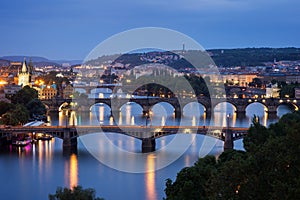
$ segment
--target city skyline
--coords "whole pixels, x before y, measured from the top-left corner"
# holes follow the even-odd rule
[[[147,27],[161,27],[175,30],[183,33],[193,38],[206,49],[223,48],[266,47],[300,47],[298,36],[300,32],[299,12],[297,12],[300,2],[293,0],[284,1],[280,0],[269,1],[247,0],[243,1],[237,0],[217,0],[213,1],[201,0],[190,0],[183,2],[176,0],[171,3],[156,0],[149,2],[143,2],[132,0],[124,2],[114,1],[100,1],[92,0],[84,1],[78,0],[42,1],[32,0],[24,2],[19,0],[12,1],[1,1],[0,6],[0,19],[2,30],[0,42],[1,46],[0,51],[0,56],[24,55],[45,57],[51,59],[78,59],[83,60],[94,47],[114,34],[134,28]],[[180,42],[177,49],[181,48],[182,44]]]

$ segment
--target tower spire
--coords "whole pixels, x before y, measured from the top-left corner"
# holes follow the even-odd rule
[[[24,60],[21,71],[21,73],[27,73],[26,59],[25,57]]]

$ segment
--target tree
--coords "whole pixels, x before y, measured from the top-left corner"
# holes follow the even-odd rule
[[[209,184],[207,185],[206,189],[209,199],[238,199],[238,194],[243,185],[247,180],[246,171],[249,170],[249,164],[246,153],[241,151],[231,150],[227,150],[221,154],[218,160],[217,169],[216,167],[216,172],[208,181]]]
[[[14,126],[18,124],[18,121],[14,116],[12,112],[6,112],[6,113],[2,115],[1,119],[1,123],[6,125],[10,125]]]
[[[300,149],[300,112],[296,112],[285,115],[276,123],[267,128],[261,125],[258,118],[254,117],[253,124],[249,129],[248,134],[244,139],[244,145],[246,152],[232,150],[223,152],[219,157],[215,165],[204,163],[205,159],[199,159],[198,163],[202,163],[201,168],[205,169],[214,168],[210,171],[206,171],[205,175],[201,174],[200,171],[195,171],[196,165],[182,170],[177,177],[173,184],[171,180],[167,180],[165,191],[168,199],[179,199],[185,195],[189,195],[194,194],[188,198],[195,199],[235,199],[239,200],[264,199],[300,199],[300,159],[299,155]],[[198,192],[203,188],[205,192]],[[186,184],[190,187],[186,189]],[[202,180],[205,176],[205,181]]]
[[[37,90],[34,89],[29,87],[30,86],[25,86],[14,95],[13,95],[11,100],[13,104],[21,104],[25,105],[32,100],[38,98],[38,94]]]
[[[174,183],[169,179],[166,180],[166,187],[165,192],[167,197],[166,200],[190,200],[194,199],[205,200],[207,199],[206,188],[208,181],[213,175],[216,171],[216,161],[215,157],[211,156],[207,156],[207,157],[199,159],[195,164],[195,165],[191,167],[187,167],[181,170],[177,175],[176,180]]]
[[[0,101],[0,116],[1,116],[7,112],[8,111],[14,109],[15,106],[12,104],[4,101]]]
[[[246,151],[251,152],[257,150],[257,147],[258,149],[260,145],[264,144],[270,135],[269,130],[268,132],[267,128],[260,124],[260,122],[259,117],[258,117],[254,115],[252,122],[252,124],[249,129],[247,134],[244,139],[244,149],[245,147]]]
[[[1,122],[4,124],[9,125],[13,125],[13,126],[26,123],[28,121],[29,117],[29,113],[27,109],[23,105],[19,104],[17,104],[13,110],[9,110],[9,111],[2,115]]]
[[[17,104],[15,109],[12,112],[12,116],[17,119],[18,123],[19,124],[23,124],[27,122],[29,118],[29,113],[25,106],[21,105],[22,104]]]
[[[299,85],[293,84],[289,85],[285,85],[284,87],[283,85],[280,91],[280,97],[283,98],[287,97],[294,98],[295,88]]]
[[[82,186],[76,186],[71,189],[65,187],[65,188],[58,187],[55,194],[49,194],[49,200],[103,200],[103,198],[95,197],[95,190],[91,188],[83,189]]]
[[[253,81],[249,83],[249,86],[260,88],[262,87],[263,83],[261,79],[259,78],[255,78],[252,80]]]
[[[46,108],[44,104],[38,99],[32,99],[31,101],[26,104],[26,108],[27,108],[31,117],[33,117],[35,115],[42,115],[46,114]]]

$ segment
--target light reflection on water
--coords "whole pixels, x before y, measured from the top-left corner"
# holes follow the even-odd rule
[[[157,192],[155,186],[155,166],[155,154],[151,153],[147,155],[147,162],[146,160],[147,171],[145,174],[146,195],[146,199],[152,200],[156,200],[157,198]]]
[[[70,177],[69,184],[70,182],[69,186],[70,188],[74,188],[73,187],[78,185],[78,163],[77,156],[74,154],[73,153],[70,157],[70,169],[69,171],[70,175],[69,175]]]
[[[215,144],[210,154],[217,156],[223,151],[223,142],[209,137],[198,135],[193,141],[183,156],[170,165],[157,171],[151,172],[156,166],[158,161],[154,154],[148,154],[145,163],[139,163],[139,160],[132,158],[132,160],[122,158],[121,155],[111,154],[110,160],[121,160],[120,165],[143,165],[151,171],[147,173],[135,174],[121,172],[108,167],[100,163],[89,154],[79,139],[78,148],[78,154],[66,155],[62,155],[62,140],[56,138],[49,142],[45,141],[39,141],[35,144],[21,148],[10,147],[6,150],[0,151],[0,176],[2,177],[0,183],[0,196],[10,199],[21,199],[25,197],[28,199],[47,199],[49,193],[54,193],[57,186],[64,186],[71,187],[79,184],[86,188],[89,187],[95,188],[97,195],[109,199],[160,199],[164,198],[165,179],[170,178],[174,180],[178,171],[184,167],[193,165],[200,155],[200,149],[204,148],[202,144],[211,142]],[[96,123],[111,124],[115,123],[124,124],[146,125],[145,117],[142,116],[142,110],[140,106],[133,103],[121,108],[120,118],[114,120],[110,115],[110,109],[105,105],[99,105],[91,109],[94,112],[86,113],[77,113],[73,111],[68,118],[62,111],[56,115],[49,116],[52,125],[81,124],[91,124]],[[261,105],[249,106],[246,114],[246,118],[242,119],[237,118],[233,111],[233,107],[226,105],[216,111],[212,119],[208,119],[203,112],[203,107],[197,108],[197,104],[190,104],[184,110],[184,115],[183,120],[185,124],[194,126],[195,124],[202,125],[217,124],[226,126],[226,115],[231,112],[230,125],[246,127],[250,125],[253,114],[260,115],[262,124],[268,124],[279,119],[269,120]],[[107,134],[111,142],[120,149],[124,149],[130,152],[141,152],[141,141],[124,135],[111,133]],[[172,125],[180,123],[173,117],[171,105],[162,105],[170,107],[165,109],[153,109],[151,115],[150,123],[161,125]],[[173,140],[175,136],[167,136],[156,140],[157,149],[161,149],[167,145]],[[110,152],[110,147],[103,141],[99,139],[94,147],[103,152]],[[167,159],[177,149],[166,149],[162,152],[166,155],[163,159]],[[280,116],[289,111],[285,106],[279,106],[278,113]],[[236,149],[243,149],[242,140],[234,141]],[[192,137],[189,135],[181,135],[180,137],[185,138]],[[198,108],[200,111],[196,112]]]

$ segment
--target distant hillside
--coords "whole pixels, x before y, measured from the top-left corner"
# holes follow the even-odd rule
[[[81,60],[50,60],[53,62],[60,64],[69,63],[71,65],[81,65],[83,61]]]
[[[0,59],[0,66],[9,66],[10,62],[10,61],[4,59]]]
[[[229,67],[232,66],[256,66],[263,65],[267,62],[289,60],[293,61],[300,60],[300,48],[292,48],[255,48],[233,49],[212,49],[207,51],[218,67],[219,66]],[[104,56],[94,60],[90,61],[89,64],[93,64],[97,65],[105,63],[105,59],[109,58],[111,64],[118,63],[122,63],[130,68],[136,66],[153,62],[158,63],[165,64],[177,69],[189,68],[192,67],[186,60],[182,58],[178,59],[178,58],[174,52],[148,52],[146,53],[131,53],[122,55],[108,56]],[[206,54],[204,53],[200,53],[197,51],[191,50],[193,51],[186,51],[184,55],[185,58],[201,60],[203,65],[210,63],[204,63]]]
[[[23,62],[25,57],[26,59],[26,61],[29,62],[30,58],[34,64],[34,65],[39,66],[45,66],[49,65],[58,66],[62,65],[64,63],[68,63],[71,65],[81,64],[82,62],[82,60],[50,60],[46,58],[37,56],[27,56],[23,55],[25,56],[4,56],[0,57],[0,64],[11,61],[16,62]]]
[[[300,60],[300,48],[289,47],[287,48],[248,48],[226,49],[211,49],[207,51],[218,67],[219,66],[229,67],[232,66],[256,66],[263,65],[267,62],[279,61],[288,60],[293,61]],[[155,59],[155,63],[159,63],[168,65],[176,69],[180,69],[188,67],[193,67],[184,59],[179,57],[175,54],[182,51],[165,52],[159,51],[141,53],[135,52],[121,55],[121,54],[110,55],[102,56],[96,59],[86,62],[86,64],[98,65],[105,64],[103,65],[121,63],[130,68],[136,66],[153,62]],[[64,63],[68,63],[71,65],[82,64],[82,60],[50,60],[44,57],[32,56],[2,56],[4,57],[0,57],[0,64],[9,61],[23,61],[25,57],[28,62],[31,58],[35,66],[42,66],[51,65],[60,66]],[[184,56],[187,58],[195,58],[195,51],[187,51]],[[205,54],[196,54],[199,56],[205,56]],[[197,58],[201,60],[206,60],[201,58]]]
[[[293,61],[300,60],[300,48],[295,48],[292,47],[288,48],[254,48],[232,49],[217,49],[207,50],[211,53],[213,61],[219,66],[226,66],[224,67],[233,66],[255,66],[262,65],[266,62],[273,62],[275,58],[278,61],[288,60]]]
[[[49,60],[47,58],[35,56],[2,56],[4,57],[0,57],[1,59],[10,60],[8,61],[23,62],[24,60],[25,57],[27,61],[28,62],[31,58],[32,60],[32,62],[48,62]]]

